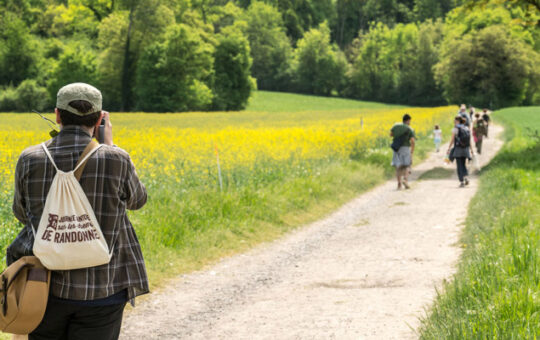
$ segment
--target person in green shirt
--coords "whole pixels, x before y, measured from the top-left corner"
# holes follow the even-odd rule
[[[398,123],[393,126],[390,132],[390,136],[394,138],[394,141],[398,140],[400,145],[398,150],[393,152],[392,166],[396,167],[396,175],[398,183],[398,190],[402,188],[402,184],[407,189],[409,189],[408,180],[409,169],[412,164],[412,157],[414,152],[416,136],[414,130],[410,127],[411,117],[408,113],[403,116],[403,123]]]

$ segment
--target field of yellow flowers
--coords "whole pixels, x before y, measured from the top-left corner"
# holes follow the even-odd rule
[[[171,114],[117,113],[111,115],[115,143],[129,152],[149,192],[149,202],[145,208],[131,215],[153,273],[172,273],[193,268],[199,264],[275,236],[304,220],[292,218],[295,212],[308,212],[311,207],[323,204],[328,210],[384,178],[390,162],[388,129],[406,112],[413,116],[412,125],[419,136],[429,136],[434,124],[449,122],[456,108],[442,108],[357,109],[291,112],[247,112]],[[0,126],[0,248],[5,255],[5,247],[14,238],[20,227],[11,215],[13,173],[18,156],[24,148],[48,139],[49,126],[35,114],[3,114]],[[221,187],[218,170],[218,159],[221,172]]]

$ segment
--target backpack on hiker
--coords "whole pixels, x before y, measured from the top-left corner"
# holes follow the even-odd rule
[[[465,148],[470,146],[470,139],[471,137],[470,132],[468,128],[462,125],[457,125],[458,132],[456,136],[455,137],[456,141],[455,142],[456,146],[460,147]]]
[[[395,152],[399,152],[398,151],[404,143],[408,134],[406,133],[405,133],[401,135],[393,138],[393,141],[390,146]]]
[[[58,169],[45,144],[42,144],[43,149],[57,171],[49,189],[37,231],[32,227],[34,234],[33,252],[45,267],[51,270],[68,270],[92,267],[109,263],[113,252],[110,251],[89,201],[78,180],[87,161],[102,145],[92,140],[85,149],[73,171],[64,172]]]
[[[483,119],[478,119],[476,122],[476,134],[480,136],[487,136],[487,132],[486,123]]]

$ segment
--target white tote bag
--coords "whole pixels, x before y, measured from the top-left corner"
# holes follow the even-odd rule
[[[47,196],[40,222],[34,239],[33,251],[45,267],[51,270],[67,270],[91,267],[109,263],[112,255],[98,223],[93,210],[80,184],[74,174],[79,167],[83,166],[89,157],[102,146],[98,144],[79,162],[73,171],[65,172],[58,169],[46,146],[42,144],[44,150],[57,172],[53,180]]]

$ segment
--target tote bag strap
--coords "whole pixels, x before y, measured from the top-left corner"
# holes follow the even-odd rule
[[[51,162],[56,170],[58,171],[58,169],[45,143],[43,143],[41,144],[44,151]]]
[[[102,145],[96,141],[92,139],[88,145],[86,146],[77,163],[74,170],[74,175],[78,181],[79,181],[86,164],[91,155],[101,147]],[[42,147],[44,151],[56,170],[59,171],[45,143],[41,143]]]
[[[88,144],[79,158],[74,170],[74,175],[78,182],[79,181],[81,177],[87,162],[91,155],[101,147],[101,146],[96,140],[92,139],[89,144]]]

